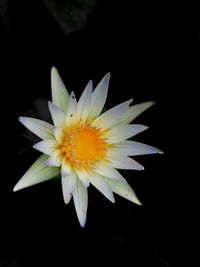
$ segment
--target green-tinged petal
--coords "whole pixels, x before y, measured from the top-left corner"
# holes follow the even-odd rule
[[[98,117],[101,112],[102,111],[106,101],[108,90],[109,83],[110,79],[110,73],[107,73],[100,82],[95,89],[92,95],[91,104],[91,110],[89,116],[91,118]]]
[[[60,173],[60,169],[55,167],[49,167],[46,165],[46,161],[48,158],[49,157],[45,155],[41,155],[28,170],[14,187],[13,191],[17,191],[24,188],[43,182],[55,177],[59,175]]]
[[[88,195],[87,188],[84,186],[82,184],[78,178],[76,189],[75,187],[73,194],[74,203],[78,219],[80,223],[81,227],[84,227],[85,225],[87,213],[88,201]]]
[[[109,143],[112,144],[121,142],[138,134],[147,129],[148,129],[148,127],[143,125],[135,124],[131,124],[127,125],[123,125],[115,126],[108,131],[104,133],[105,138],[107,138]]]
[[[65,86],[56,68],[54,67],[52,67],[51,72],[51,79],[52,97],[52,102],[57,106],[66,114],[67,110],[68,101],[69,95]]]
[[[133,156],[149,154],[153,154],[157,153],[162,154],[164,153],[160,150],[152,146],[151,146],[141,143],[138,142],[127,140],[120,143],[115,144],[115,148],[114,146],[113,150],[121,154],[129,156]]]
[[[103,176],[102,176],[97,173],[91,171],[89,174],[90,176],[90,180],[91,184],[95,187],[108,199],[113,203],[115,202],[113,194],[111,189],[107,183]]]
[[[49,112],[50,110],[51,115],[54,125],[63,129],[65,129],[66,125],[66,116],[64,112],[58,107],[54,104],[49,101],[48,103],[49,107]]]
[[[41,141],[37,143],[33,146],[33,148],[45,154],[50,156],[57,148],[58,150],[59,145],[57,141],[52,139],[48,139]]]
[[[122,119],[119,123],[122,124],[127,124],[131,122],[142,113],[150,107],[156,103],[152,101],[149,102],[147,102],[134,105],[130,107],[129,108]]]
[[[50,139],[54,138],[53,135],[53,131],[52,131],[54,126],[48,123],[38,119],[27,117],[19,117],[19,121],[28,129],[36,135],[42,139]]]
[[[133,159],[119,153],[112,151],[108,151],[110,152],[107,152],[109,162],[107,164],[114,168],[120,169],[135,170],[144,170],[144,167],[136,161]]]
[[[120,120],[124,114],[128,109],[130,104],[133,100],[131,99],[116,106],[103,113],[103,114],[96,118],[92,125],[98,128],[104,128],[102,129],[110,128],[117,124],[118,122],[118,120]]]
[[[139,205],[141,205],[141,203],[132,189],[128,183],[122,183],[117,181],[113,181],[113,180],[108,179],[106,180],[113,192]]]

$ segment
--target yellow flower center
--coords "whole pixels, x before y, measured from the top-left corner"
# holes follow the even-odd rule
[[[103,132],[100,130],[93,127],[89,124],[82,125],[78,124],[70,127],[71,128],[66,129],[64,142],[62,148],[65,156],[72,166],[77,167],[82,167],[84,168],[93,167],[95,163],[101,160],[106,160],[106,151],[109,146],[106,141],[103,137]]]

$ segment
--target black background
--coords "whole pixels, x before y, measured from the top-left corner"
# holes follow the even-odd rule
[[[120,264],[134,266],[178,266],[173,257],[179,255],[178,249],[185,232],[181,228],[180,216],[183,208],[186,218],[188,201],[182,186],[186,171],[183,153],[189,143],[182,137],[188,130],[188,111],[194,108],[190,101],[190,96],[195,100],[193,93],[194,88],[192,75],[198,72],[199,67],[193,72],[196,66],[192,56],[198,55],[199,43],[199,25],[196,21],[191,30],[181,7],[168,4],[131,4],[114,1],[97,1],[97,5],[90,15],[84,28],[66,36],[42,1],[11,1],[9,12],[11,30],[8,39],[5,31],[2,36],[9,43],[1,57],[1,124],[2,164],[0,195],[0,207],[1,211],[0,232],[1,245],[0,258],[0,266],[69,266],[78,264],[101,265]],[[111,80],[107,103],[108,108],[133,97],[136,103],[153,100],[158,103],[134,121],[150,126],[149,130],[136,137],[136,140],[155,146],[163,150],[165,154],[138,157],[139,162],[145,166],[144,172],[128,171],[123,173],[143,204],[143,206],[138,206],[118,196],[114,205],[107,200],[95,189],[89,186],[89,203],[87,221],[85,229],[80,229],[72,201],[66,206],[63,202],[60,181],[51,181],[31,187],[16,193],[12,192],[13,187],[33,161],[39,154],[31,148],[31,142],[24,137],[24,129],[17,120],[18,116],[30,114],[30,109],[34,110],[34,102],[39,98],[50,98],[50,70],[53,65],[57,67],[69,91],[74,90],[78,98],[89,79],[93,79],[95,86],[107,71],[111,71]]]

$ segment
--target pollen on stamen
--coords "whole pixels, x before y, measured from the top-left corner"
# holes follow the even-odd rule
[[[103,132],[94,127],[90,123],[82,124],[79,120],[79,122],[66,129],[65,136],[63,144],[62,149],[66,158],[72,166],[79,167],[89,168],[93,168],[98,161],[102,160],[106,160],[106,153],[107,149],[110,145],[108,144],[103,136]]]

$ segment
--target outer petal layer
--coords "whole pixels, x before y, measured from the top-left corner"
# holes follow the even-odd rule
[[[104,106],[106,101],[108,89],[110,78],[110,73],[107,73],[100,82],[95,89],[92,95],[91,104],[91,108],[89,116],[89,118],[93,118],[99,116],[99,115],[103,109]]]
[[[148,102],[142,103],[134,105],[130,107],[129,108],[122,119],[119,123],[122,124],[127,124],[131,122],[142,113],[150,107],[156,103],[154,101],[150,101]]]
[[[115,181],[108,179],[107,178],[107,183],[108,183],[113,192],[131,201],[139,205],[141,205],[141,203],[138,199],[136,195],[128,183],[123,183]]]
[[[104,133],[104,135],[108,140],[109,143],[112,144],[121,142],[136,135],[141,132],[147,129],[148,129],[148,127],[143,125],[135,124],[131,125],[131,124],[129,125],[124,125],[116,126],[112,128],[108,131]]]
[[[93,124],[96,127],[105,129],[110,128],[117,124],[119,119],[121,119],[121,118],[128,109],[129,107],[129,105],[132,101],[132,99],[131,99],[116,106],[112,108],[105,112],[96,119]]]
[[[67,110],[68,100],[69,95],[61,78],[59,74],[58,73],[57,69],[54,67],[52,67],[51,72],[51,78],[52,96],[52,100],[54,104],[60,108],[66,115]]]
[[[41,155],[33,164],[14,187],[13,191],[17,191],[24,188],[43,182],[55,177],[59,175],[60,173],[60,169],[55,167],[50,167],[46,166],[46,161],[48,157],[49,156],[44,155]]]
[[[126,183],[126,181],[120,173],[115,169],[111,167],[106,164],[97,164],[95,165],[95,169],[94,171],[101,175],[105,177],[107,177],[113,180],[115,180]]]
[[[94,172],[91,172],[90,175],[90,181],[93,185],[94,186],[108,199],[113,203],[115,202],[114,197],[112,191],[104,178],[104,177]]]
[[[149,154],[153,154],[157,153],[162,154],[164,153],[160,150],[154,147],[141,143],[133,141],[127,140],[117,144],[115,144],[114,152],[115,151],[121,154],[129,156],[133,156]]]
[[[77,215],[79,221],[81,226],[84,227],[85,225],[87,213],[88,201],[88,197],[87,188],[83,186],[79,179],[78,179],[76,188],[75,189],[73,193],[73,195],[74,203]]]
[[[19,117],[19,120],[24,126],[35,134],[42,139],[52,139],[53,137],[53,131],[52,131],[54,126],[48,123],[38,119],[26,117]]]
[[[122,155],[118,153],[111,151],[108,152],[108,157],[109,163],[107,164],[114,168],[120,169],[135,170],[144,170],[144,167],[136,161],[135,160],[124,155]]]

